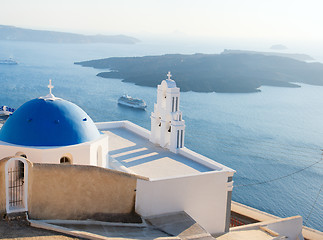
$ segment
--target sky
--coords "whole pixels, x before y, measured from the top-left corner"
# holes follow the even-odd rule
[[[11,25],[19,27],[54,30],[87,34],[114,34],[147,35],[180,36],[185,37],[229,39],[268,39],[280,42],[293,40],[309,42],[323,42],[323,33],[321,25],[323,21],[323,0],[317,0],[194,0],[0,0],[0,25]]]

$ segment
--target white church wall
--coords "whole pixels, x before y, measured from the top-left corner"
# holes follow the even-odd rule
[[[103,141],[102,146],[101,159],[102,157],[101,167],[104,167],[105,168],[107,164],[107,157],[109,149],[108,140],[108,139],[107,137],[105,141]]]
[[[38,149],[38,152],[37,149],[28,148],[20,146],[11,145],[7,144],[1,144],[0,142],[0,159],[10,156],[17,156],[23,154],[27,156],[27,158],[41,158],[41,153]]]
[[[95,142],[91,144],[90,149],[90,162],[89,164],[94,166],[105,167],[106,165],[106,157],[108,150],[108,136],[104,135],[106,136],[102,136],[101,139],[100,139]]]
[[[98,160],[97,150],[101,145],[101,157],[102,161],[101,164],[104,168],[106,164],[106,157],[108,150],[108,136],[103,135],[100,139],[95,141],[87,143],[80,144],[61,147],[53,147],[47,148],[41,147],[37,148],[17,146],[15,145],[0,145],[0,159],[10,156],[15,156],[17,153],[26,155],[28,160],[35,163],[40,163],[59,164],[62,157],[68,157],[71,161],[72,164],[83,165],[90,165],[97,166]]]
[[[97,166],[98,162],[98,152],[97,154],[98,148],[102,145],[98,142],[97,142],[95,143],[94,143],[90,145],[89,160],[89,165],[96,166]]]
[[[211,233],[219,233],[225,231],[226,216],[228,189],[227,176],[228,172],[210,172],[192,176],[167,179],[154,180],[150,181],[138,180],[137,184],[136,199],[136,212],[145,217],[168,213],[182,211],[184,211],[192,217],[204,228]]]
[[[88,165],[91,163],[89,162],[90,156],[90,145],[88,144],[81,144],[79,145],[75,145],[57,148],[43,150],[42,153],[42,158],[41,163],[44,163],[59,164],[62,157],[71,157],[72,164],[84,165]]]
[[[2,159],[9,156],[14,156],[16,152],[14,152],[14,150],[9,146],[5,146],[1,144],[0,145],[0,159]]]

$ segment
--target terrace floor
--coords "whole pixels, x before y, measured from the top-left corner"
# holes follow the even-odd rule
[[[135,173],[149,178],[154,179],[174,177],[197,174],[203,172],[213,171],[211,169],[190,159],[178,154],[175,154],[167,150],[155,145],[146,139],[122,127],[120,128],[115,128],[101,131],[109,136],[109,157],[120,162],[123,165]]]

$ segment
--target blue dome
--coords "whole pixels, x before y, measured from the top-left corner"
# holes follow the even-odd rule
[[[6,142],[19,145],[30,146],[64,146],[78,144],[91,141],[99,138],[100,134],[92,120],[80,107],[68,101],[61,99],[49,100],[38,98],[27,102],[20,107],[10,116],[1,129],[0,134],[0,140]]]

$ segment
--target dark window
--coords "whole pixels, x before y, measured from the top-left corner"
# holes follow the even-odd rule
[[[182,149],[183,145],[183,130],[181,130],[181,139],[180,146]]]
[[[67,157],[65,156],[61,158],[60,161],[61,164],[71,164],[71,160]]]
[[[172,97],[172,112],[174,112],[174,99],[176,98]]]
[[[177,148],[179,148],[179,130],[177,130]]]

